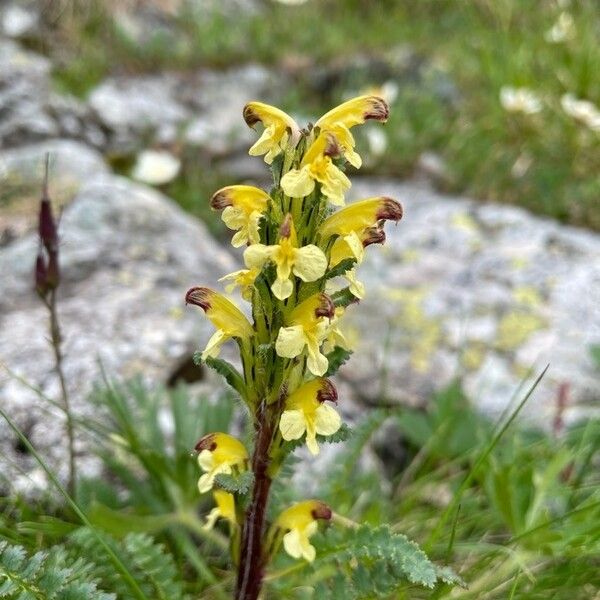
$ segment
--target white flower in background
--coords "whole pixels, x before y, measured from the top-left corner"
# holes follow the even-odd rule
[[[585,125],[591,130],[600,132],[600,111],[596,105],[590,101],[578,99],[572,94],[566,94],[561,97],[561,105],[566,114]]]
[[[300,5],[305,3],[309,0],[274,0],[277,2],[281,4],[288,5]]]
[[[552,27],[548,30],[544,36],[547,42],[558,44],[574,38],[576,33],[574,20],[571,14],[567,12],[562,12]]]
[[[542,102],[538,95],[531,90],[523,87],[517,88],[503,86],[500,91],[500,101],[504,109],[510,112],[520,112],[526,114],[534,114],[542,111]]]
[[[366,131],[366,135],[369,146],[371,156],[380,156],[384,154],[387,148],[388,144],[386,133],[380,129],[375,129],[371,128]]]
[[[137,180],[152,185],[161,185],[167,183],[176,177],[180,169],[181,164],[179,159],[170,153],[165,151],[143,150],[138,156],[132,172],[132,177]]]

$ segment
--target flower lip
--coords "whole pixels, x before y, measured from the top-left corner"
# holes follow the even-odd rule
[[[378,220],[389,220],[397,222],[403,217],[403,210],[400,203],[388,197],[383,197],[381,200],[380,206],[377,211],[376,216]]]
[[[333,302],[329,296],[324,293],[320,293],[319,304],[315,311],[315,317],[326,317],[332,319],[335,313],[335,306]]]
[[[252,103],[249,103],[244,106],[243,111],[243,117],[247,125],[252,128],[258,123],[262,121],[260,117],[253,107]]]
[[[326,401],[329,401],[337,405],[338,395],[337,390],[333,384],[329,379],[325,378],[322,381],[322,385],[321,389],[317,393],[317,398],[318,402],[322,403]]]
[[[188,290],[186,294],[185,299],[186,305],[189,304],[195,305],[201,307],[205,312],[209,310],[211,306],[209,299],[212,292],[209,288],[199,287],[193,287]]]
[[[315,501],[315,506],[311,512],[311,516],[316,520],[317,519],[330,520],[332,516],[332,511],[330,507],[326,504],[319,501]]]
[[[363,234],[363,240],[362,238],[363,247],[366,247],[372,244],[383,244],[386,239],[386,235],[384,229],[381,227],[376,226],[367,228]]]
[[[203,450],[208,450],[211,452],[215,450],[217,446],[215,439],[215,435],[213,432],[202,437],[197,443],[194,448],[195,452],[200,452]]]

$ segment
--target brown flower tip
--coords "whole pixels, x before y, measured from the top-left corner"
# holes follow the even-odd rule
[[[364,248],[372,244],[382,244],[386,241],[386,236],[385,232],[382,227],[374,226],[366,229],[363,233],[362,242]]]
[[[323,502],[317,501],[315,503],[315,507],[311,512],[313,519],[317,519],[330,520],[332,516],[332,511],[330,507]]]
[[[213,291],[208,288],[200,287],[193,287],[186,292],[185,300],[186,304],[190,304],[195,305],[201,307],[205,311],[210,310],[210,297]]]
[[[333,384],[329,379],[325,378],[322,381],[322,385],[320,389],[317,394],[317,400],[321,403],[328,401],[333,403],[337,403],[338,397],[337,390]]]
[[[261,119],[258,114],[254,109],[251,102],[244,106],[243,113],[243,117],[247,125],[253,129],[257,122],[261,122]]]
[[[210,201],[210,205],[212,209],[217,210],[222,210],[227,207],[232,205],[233,203],[225,187],[224,189],[218,190],[212,197]]]
[[[335,306],[333,302],[329,296],[324,293],[320,293],[319,304],[315,311],[315,315],[317,318],[322,317],[326,317],[332,319],[335,313]]]
[[[376,215],[377,220],[389,220],[397,222],[403,217],[403,209],[399,202],[387,197],[382,198],[382,199]]]
[[[194,448],[195,452],[200,452],[203,450],[208,450],[212,452],[216,449],[217,445],[214,439],[216,434],[210,433],[201,438],[197,443]]]
[[[377,96],[373,96],[370,100],[370,105],[368,110],[364,114],[364,119],[366,120],[373,119],[385,123],[389,116],[389,108],[386,102],[383,98]]]
[[[292,215],[289,212],[285,217],[280,227],[279,233],[280,237],[285,238],[289,238],[291,234],[293,225]]]
[[[41,200],[40,204],[39,219],[39,226],[38,230],[41,241],[49,252],[56,252],[58,247],[58,237],[56,225],[52,211],[50,200],[44,196]]]

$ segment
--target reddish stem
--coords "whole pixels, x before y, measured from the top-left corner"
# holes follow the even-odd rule
[[[262,545],[266,511],[271,483],[271,479],[267,473],[269,462],[269,451],[272,438],[273,429],[266,406],[262,404],[257,415],[256,429],[257,433],[256,444],[252,459],[252,467],[254,475],[254,484],[252,498],[246,512],[242,534],[240,558],[235,600],[257,600],[261,590],[265,565],[265,558]]]

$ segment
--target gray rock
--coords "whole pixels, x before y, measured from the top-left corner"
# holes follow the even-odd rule
[[[188,216],[164,196],[148,188],[111,175],[101,175],[90,178],[64,212],[61,224],[61,262],[64,281],[60,289],[59,311],[64,337],[64,366],[75,414],[86,417],[98,410],[85,400],[93,384],[100,379],[99,360],[111,376],[132,377],[140,374],[145,380],[164,381],[183,357],[206,341],[213,328],[195,307],[185,308],[183,299],[186,290],[192,285],[205,284],[216,287],[218,277],[234,269],[233,259],[212,238],[204,226]],[[0,318],[0,359],[26,380],[39,387],[51,398],[60,398],[47,337],[48,315],[33,292],[32,272],[37,246],[35,235],[29,234],[0,251],[0,268],[3,278]],[[60,416],[38,397],[15,379],[2,372],[0,376],[0,392],[3,407],[29,435],[32,442],[62,477],[66,476],[65,446]],[[18,478],[20,472],[36,477],[36,465],[32,457],[20,454],[15,438],[3,421],[0,425],[0,452],[4,458],[3,475],[8,479]],[[82,431],[78,444],[84,473],[92,474],[98,465],[89,455],[89,440]]]
[[[388,194],[402,202],[406,214],[396,229],[389,226],[386,246],[369,248],[366,260],[357,273],[367,286],[366,299],[348,311],[350,332],[360,341],[351,363],[341,373],[365,399],[375,402],[382,394],[393,401],[423,404],[431,393],[462,376],[466,391],[480,409],[493,416],[501,413],[526,377],[525,389],[548,362],[550,369],[528,404],[525,415],[543,428],[549,426],[557,405],[558,389],[563,382],[569,384],[570,397],[565,420],[574,419],[600,405],[600,377],[590,355],[590,347],[600,342],[600,235],[568,227],[550,220],[537,218],[518,208],[484,204],[437,194],[424,184],[381,180],[356,182],[351,193],[354,198]]]
[[[0,39],[0,113],[3,117],[0,121],[0,145],[7,146],[58,135],[59,130],[55,122],[47,113],[46,108],[49,96],[49,83],[50,63],[46,58],[24,50],[12,41]]]
[[[20,38],[28,36],[36,32],[40,20],[40,16],[33,2],[14,2],[6,1],[0,8],[0,32],[4,35],[11,38]]]

